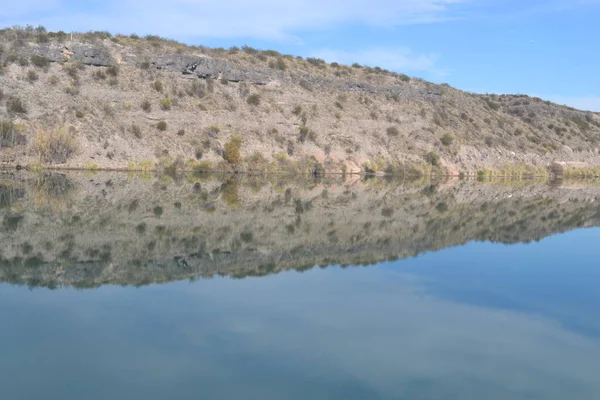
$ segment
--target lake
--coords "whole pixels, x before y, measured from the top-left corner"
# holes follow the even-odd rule
[[[0,389],[4,399],[600,399],[600,186],[578,182],[547,182],[399,181],[381,178],[329,177],[323,179],[216,175],[182,176],[131,175],[120,173],[30,173],[0,171]]]

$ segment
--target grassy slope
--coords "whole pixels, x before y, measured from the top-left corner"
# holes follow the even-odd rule
[[[29,54],[42,42],[71,45],[70,38],[54,34],[5,30],[0,32],[2,68],[0,118],[4,123],[0,161],[12,165],[50,165],[81,168],[159,169],[203,169],[269,171],[381,172],[411,171],[428,174],[432,171],[473,174],[485,170],[508,174],[546,174],[548,170],[559,171],[558,165],[590,171],[599,166],[600,116],[521,95],[478,95],[375,68],[329,64],[313,59],[307,60],[249,48],[224,50],[189,46],[155,37],[110,37],[101,33],[75,35],[73,43],[91,43],[109,51],[119,68],[89,66],[68,62],[39,67],[31,65]],[[265,85],[219,79],[200,79],[177,70],[158,70],[150,63],[158,57],[192,55],[225,60],[238,69],[250,71],[272,71],[271,80]],[[20,100],[26,112],[14,108],[14,99]],[[240,139],[240,146],[231,143],[232,136]],[[167,123],[164,131],[157,128],[160,121]],[[66,142],[67,151],[54,143]]]

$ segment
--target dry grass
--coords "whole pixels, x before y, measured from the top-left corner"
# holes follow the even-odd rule
[[[61,164],[65,162],[78,151],[78,145],[74,134],[64,127],[60,127],[50,131],[38,130],[31,144],[31,149],[39,158],[41,162],[52,164],[56,163]]]

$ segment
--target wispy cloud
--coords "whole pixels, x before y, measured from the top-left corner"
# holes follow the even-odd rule
[[[156,33],[169,36],[190,36],[220,38],[237,37],[252,37],[270,40],[283,40],[295,36],[296,32],[306,30],[330,29],[338,25],[354,23],[382,27],[396,26],[406,24],[428,23],[454,18],[455,7],[469,0],[310,0],[299,0],[292,2],[283,2],[279,0],[231,0],[227,2],[212,0],[176,0],[172,1],[156,0],[141,1],[131,0],[105,0],[99,8],[95,2],[86,3],[70,0],[56,0],[48,5],[35,0],[25,0],[0,11],[0,23],[12,19],[17,23],[41,23],[51,28],[75,30],[106,29],[116,32]]]
[[[436,64],[440,56],[433,53],[417,53],[410,49],[405,47],[392,48],[382,48],[353,52],[329,50],[322,50],[314,52],[314,56],[325,60],[329,62],[337,62],[349,65],[355,63],[373,67],[377,66],[394,71],[407,73],[414,72],[427,72],[439,77],[445,76],[449,72],[439,68]]]

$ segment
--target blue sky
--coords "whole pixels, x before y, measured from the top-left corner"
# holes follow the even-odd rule
[[[330,61],[378,66],[436,82],[446,82],[457,88],[476,92],[505,93],[524,93],[585,109],[600,111],[600,75],[597,71],[600,59],[600,0],[535,0],[526,2],[513,0],[297,0],[289,3],[276,0],[232,1],[196,0],[118,0],[87,1],[57,0],[24,0],[0,6],[0,26],[41,24],[52,30],[107,30],[113,33],[157,34],[189,43],[227,47],[246,44],[263,49],[273,49],[296,55],[320,57]]]

